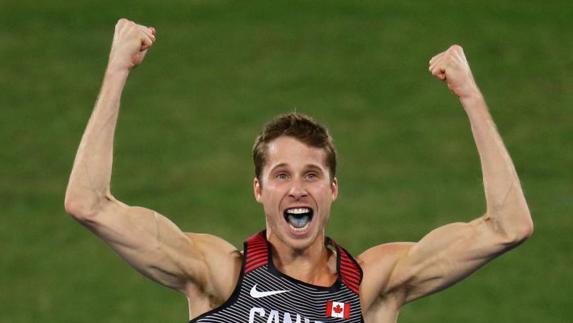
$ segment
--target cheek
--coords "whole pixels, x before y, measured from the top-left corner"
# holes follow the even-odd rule
[[[326,184],[321,184],[319,187],[318,185],[314,191],[315,196],[320,196],[322,200],[323,199],[332,200],[333,192],[333,191],[330,185]]]
[[[316,192],[317,202],[323,211],[329,212],[330,208],[332,203],[333,203],[334,199],[332,194],[332,190],[327,186],[326,187],[322,189],[318,192]]]
[[[283,195],[288,189],[288,184],[274,181],[271,181],[267,183],[265,187],[267,196],[271,196],[275,197]]]
[[[260,200],[264,207],[265,211],[270,211],[274,210],[279,206],[277,205],[280,201],[281,197],[281,193],[276,187],[272,186],[267,186],[261,193],[261,198]]]

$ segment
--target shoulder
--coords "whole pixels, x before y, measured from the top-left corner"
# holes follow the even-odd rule
[[[399,261],[404,258],[415,244],[411,242],[392,242],[378,245],[368,249],[355,258],[360,265],[363,272],[363,277],[360,290],[361,300],[364,310],[367,310],[377,299],[388,297],[395,292],[396,287],[400,285],[394,279],[397,270]]]
[[[393,242],[391,243],[386,243],[375,246],[370,248],[366,250],[356,257],[356,258],[362,266],[376,266],[385,265],[399,259],[403,256],[405,256],[412,247],[416,244],[412,242]]]
[[[190,233],[186,232],[187,237],[196,246],[205,267],[203,273],[203,277],[198,277],[199,281],[191,283],[199,283],[203,292],[208,296],[217,299],[227,299],[232,293],[238,281],[242,264],[243,256],[240,250],[227,241],[215,235],[198,233]]]

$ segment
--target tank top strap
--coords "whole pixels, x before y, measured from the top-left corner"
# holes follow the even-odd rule
[[[347,250],[340,246],[333,240],[329,238],[329,242],[334,245],[337,251],[337,271],[342,282],[345,285],[356,294],[359,295],[360,286],[362,279],[363,273],[361,268],[357,261],[353,258]]]
[[[255,269],[268,264],[268,247],[264,230],[247,239],[244,244],[245,262],[245,274]]]

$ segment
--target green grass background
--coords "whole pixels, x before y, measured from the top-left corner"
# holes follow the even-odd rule
[[[0,104],[1,110],[0,149],[0,322],[185,322],[187,318],[186,298],[146,280],[121,261],[108,247],[63,212],[64,192],[76,150],[99,89],[116,19],[124,16],[158,28],[158,40],[141,67],[133,72],[125,93],[118,127],[112,191],[123,202],[157,209],[187,231],[214,233],[239,247],[242,239],[263,227],[263,215],[252,197],[250,147],[263,123],[279,113],[297,111],[310,114],[330,126],[339,152],[340,199],[334,205],[328,233],[356,254],[372,245],[392,241],[416,241],[434,227],[454,221],[468,221],[484,212],[484,199],[478,158],[465,114],[446,87],[427,73],[427,59],[454,43],[462,44],[519,173],[536,225],[535,235],[521,247],[501,257],[456,287],[403,307],[399,322],[570,322],[573,316],[572,273],[573,112],[573,6],[570,1],[215,1],[63,1],[0,0]]]

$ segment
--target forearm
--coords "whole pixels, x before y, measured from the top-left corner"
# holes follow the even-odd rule
[[[518,176],[510,156],[505,147],[487,107],[484,99],[477,87],[470,95],[459,98],[469,118],[473,136],[477,147],[481,163],[486,201],[486,218],[495,229],[512,240],[525,238],[531,234],[532,228],[531,216],[520,184]]]
[[[108,67],[106,71],[98,99],[83,135],[76,156],[66,192],[66,210],[70,213],[85,215],[94,214],[101,206],[102,201],[110,197],[110,185],[112,169],[114,136],[119,112],[121,95],[129,73],[127,69],[116,69]]]

